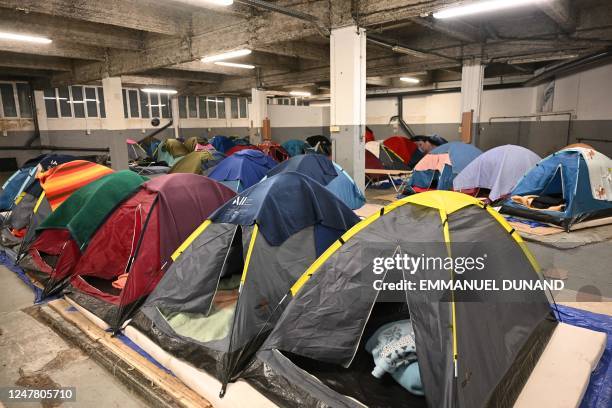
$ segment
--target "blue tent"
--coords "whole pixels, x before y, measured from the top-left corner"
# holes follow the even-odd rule
[[[288,153],[292,157],[299,155],[304,154],[310,151],[313,151],[311,147],[306,142],[301,140],[294,139],[286,142],[281,145]]]
[[[466,166],[482,153],[479,149],[472,145],[459,142],[450,142],[437,147],[421,159],[417,164],[414,169],[413,175],[409,181],[405,194],[411,194],[431,190],[453,190],[453,180]]]
[[[600,153],[592,149],[578,148],[559,150],[541,161],[521,179],[511,193],[512,198],[505,201],[500,212],[559,225],[569,230],[574,223],[586,220],[612,216],[612,181],[610,176],[612,172],[612,160]],[[524,201],[518,202],[517,197],[537,196],[541,203],[552,202],[558,204],[556,211],[548,210],[544,204],[526,206]]]
[[[308,176],[324,186],[338,197],[348,206],[353,209],[361,208],[365,203],[365,197],[348,174],[338,165],[325,156],[317,154],[311,154],[296,156],[280,164],[268,172],[268,177],[283,173],[294,171]]]
[[[37,167],[25,167],[16,171],[4,184],[0,193],[0,211],[6,211],[11,209],[16,198],[35,180],[35,176],[37,171]]]
[[[10,210],[13,206],[15,201],[21,193],[25,191],[30,185],[37,181],[35,177],[39,168],[45,171],[60,164],[68,162],[76,159],[73,155],[43,154],[25,162],[21,169],[17,170],[4,184],[0,193],[0,211],[5,211]]]
[[[261,233],[269,244],[276,246],[280,245],[291,236],[309,226],[316,226],[314,233],[315,245],[318,256],[344,232],[359,221],[359,217],[340,200],[319,183],[308,177],[295,172],[287,172],[267,179],[247,189],[215,211],[209,219],[216,223],[223,223],[243,225],[250,225],[257,224]]]
[[[210,141],[210,144],[218,151],[222,153],[224,153],[228,150],[235,146],[236,144],[234,141],[229,138],[225,136],[217,135],[218,136],[214,136]]]
[[[259,150],[245,149],[230,156],[221,161],[207,176],[216,180],[238,192],[242,191],[254,185],[264,178],[267,172],[278,164],[274,160]]]

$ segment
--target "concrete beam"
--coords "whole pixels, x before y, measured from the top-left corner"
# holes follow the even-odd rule
[[[70,43],[61,41],[54,41],[50,44],[40,44],[17,42],[6,40],[0,40],[0,51],[4,51],[9,52],[25,54],[32,54],[42,56],[62,57],[67,58],[87,60],[94,60],[103,61],[105,58],[105,50],[94,46]]]
[[[192,82],[207,83],[216,83],[222,80],[222,75],[214,74],[203,72],[199,72],[170,69],[158,69],[145,72],[141,75],[147,76]]]
[[[45,36],[55,41],[69,42],[79,44],[93,45],[99,47],[135,50],[142,49],[144,45],[141,33],[134,30],[89,22],[75,20],[35,13],[25,13],[21,11],[3,10],[0,14],[0,27],[5,31],[19,33]]]
[[[366,0],[359,2],[358,10],[359,22],[360,26],[376,26],[408,19],[418,17],[424,14],[428,14],[449,4],[456,3],[456,0],[432,0],[428,1],[416,0]]]
[[[152,69],[161,68],[193,61],[203,56],[210,55],[242,48],[255,48],[260,45],[270,45],[277,41],[290,41],[317,33],[317,29],[310,24],[282,15],[271,15],[267,18],[259,16],[247,21],[228,26],[214,26],[204,33],[183,38],[178,40],[158,41],[153,44],[147,44],[146,51],[137,53],[126,51],[109,50],[106,60],[102,63],[94,64],[83,64],[75,66],[73,73],[69,75],[59,75],[52,79],[53,83],[59,84],[80,83],[95,81],[107,76],[117,76],[141,72]]]
[[[0,0],[0,7],[10,9],[45,14],[90,22],[111,25],[145,31],[171,35],[179,35],[188,31],[191,19],[188,10],[181,12],[175,7],[170,6],[171,2],[161,2],[153,0],[111,0],[107,1],[89,0],[74,1],[70,0]]]
[[[481,42],[481,35],[480,30],[466,23],[459,21],[452,21],[440,22],[435,20],[431,17],[420,17],[410,20],[417,24],[430,29],[444,34],[464,42],[470,43]]]
[[[253,50],[287,56],[289,57],[300,58],[317,61],[329,61],[329,49],[328,45],[311,44],[302,42],[283,42],[281,43],[276,43],[268,45],[258,45],[252,48]]]
[[[72,68],[72,62],[68,59],[53,57],[44,57],[32,55],[3,52],[0,52],[0,67],[11,68],[16,68],[53,71],[70,71]]]
[[[576,27],[576,15],[569,0],[557,0],[538,3],[538,7],[566,33],[571,33],[575,31]]]

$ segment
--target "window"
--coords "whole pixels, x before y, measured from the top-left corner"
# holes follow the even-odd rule
[[[33,113],[32,111],[31,90],[29,84],[25,83],[16,83],[20,117],[25,118],[32,118]]]
[[[128,102],[130,117],[133,118],[140,118],[139,98],[138,94],[138,90],[133,89],[129,89],[131,90],[128,90]]]
[[[3,117],[17,117],[17,107],[16,103],[15,98],[14,88],[12,83],[0,83],[0,91],[1,101],[3,109]]]
[[[144,118],[150,118],[150,110],[149,97],[147,93],[140,91],[139,90],[140,103],[140,107],[141,117]]]
[[[127,90],[126,89],[122,89],[122,97],[123,103],[124,117],[127,118],[129,117],[128,110],[127,94]]]
[[[98,100],[100,113],[100,117],[102,118],[106,118],[105,105],[103,88],[101,87],[97,87],[98,95]]]
[[[212,97],[207,97],[208,118],[217,118],[217,103],[216,98]]]
[[[72,104],[75,118],[85,118],[85,108],[84,101],[83,88],[79,86],[71,86],[72,98]]]
[[[208,118],[207,109],[206,97],[201,96],[198,98],[199,106],[199,117],[204,119],[207,118]]]
[[[197,118],[198,116],[197,102],[197,98],[194,96],[189,96],[188,98],[187,96],[188,108],[189,118]]]
[[[179,117],[182,118],[187,118],[187,97],[185,96],[180,96],[178,97]]]
[[[161,94],[160,98],[161,102],[161,108],[162,118],[170,118],[171,116],[171,101],[169,95],[165,94]]]
[[[57,102],[56,91],[55,87],[50,89],[44,89],[44,97],[47,116],[49,118],[58,118],[58,113]]]
[[[44,90],[44,98],[47,118],[65,118],[106,117],[103,91],[101,87],[92,87],[73,86],[69,87],[52,88]],[[126,107],[124,103],[124,112]]]
[[[221,119],[222,118],[226,118],[225,105],[225,98],[223,97],[218,97],[216,98],[217,102],[217,117]]]
[[[239,117],[242,118],[248,118],[248,99],[246,98],[240,98],[239,101]]]
[[[151,109],[151,113],[152,117],[159,117],[160,115],[160,101],[159,94],[155,93],[151,93],[149,94]]]
[[[96,88],[85,87],[85,99],[87,110],[87,117],[98,117],[98,104]]]
[[[238,98],[234,97],[233,97],[231,98],[230,99],[230,105],[231,117],[232,119],[236,119],[239,118]]]
[[[61,87],[57,89],[59,102],[60,114],[61,117],[72,117],[72,110],[71,106],[70,93],[68,87]]]

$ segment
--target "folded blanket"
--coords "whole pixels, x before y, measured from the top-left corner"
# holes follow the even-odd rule
[[[417,360],[414,330],[410,320],[403,320],[387,324],[379,328],[367,342],[365,346],[366,350],[373,355],[375,366],[371,374],[377,378],[381,378],[385,373],[389,373],[403,388],[416,395],[424,395],[423,385],[422,384]]]
[[[563,203],[555,205],[550,205],[553,203],[549,199],[535,195],[529,195],[523,196],[515,195],[511,197],[512,201],[513,201],[526,207],[533,210],[561,211],[561,212],[565,210],[565,204]]]

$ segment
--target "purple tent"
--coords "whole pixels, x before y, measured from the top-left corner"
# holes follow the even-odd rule
[[[457,176],[452,183],[455,191],[469,192],[480,189],[490,189],[489,200],[495,201],[509,194],[520,179],[525,173],[537,164],[541,159],[538,155],[523,147],[514,145],[504,145],[489,150],[482,154],[465,167]]]

